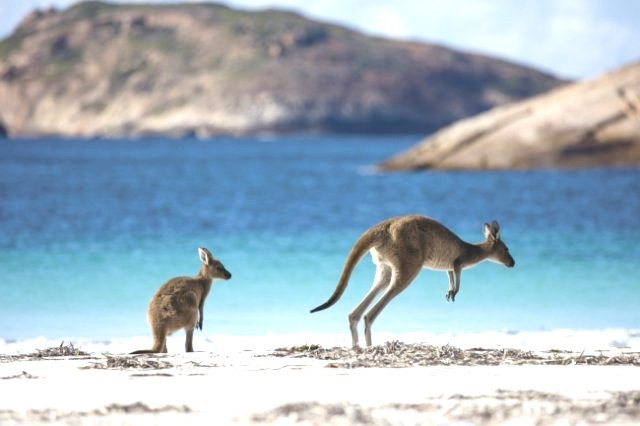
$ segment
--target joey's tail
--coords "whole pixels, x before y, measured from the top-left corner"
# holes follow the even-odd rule
[[[311,314],[328,308],[334,304],[339,300],[347,286],[349,279],[354,268],[359,261],[375,243],[376,237],[375,233],[369,232],[365,232],[356,243],[351,250],[348,256],[340,278],[336,288],[334,292],[326,302],[310,311]]]
[[[156,351],[152,350],[137,350],[129,353],[132,354],[148,354],[157,353]]]

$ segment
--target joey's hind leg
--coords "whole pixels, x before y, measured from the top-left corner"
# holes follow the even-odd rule
[[[152,349],[153,352],[158,353],[166,353],[167,351],[166,343],[167,333],[165,329],[161,327],[157,327],[152,330],[153,334],[154,343]]]
[[[186,352],[193,352],[193,339],[194,329],[192,328],[190,329],[186,329],[186,337],[185,348]]]
[[[199,314],[198,304],[194,302],[193,305],[186,309],[185,308],[184,314],[183,321],[181,325],[185,330],[186,334],[185,347],[186,352],[193,352],[193,339],[194,329],[198,326]]]
[[[380,292],[389,284],[391,276],[391,268],[385,265],[379,264],[377,267],[373,283],[371,288],[367,294],[352,312],[348,315],[350,329],[352,337],[352,348],[358,348],[358,337],[357,326],[365,310]]]
[[[188,312],[189,314],[185,321],[184,326],[186,334],[185,348],[186,352],[194,352],[193,345],[193,337],[195,328],[198,326],[199,312],[198,308],[196,307]]]
[[[371,327],[376,318],[391,300],[400,293],[415,279],[421,268],[421,264],[413,265],[404,265],[404,267],[400,270],[393,270],[390,283],[386,291],[379,300],[364,316],[366,344],[369,348],[372,344],[371,331]]]

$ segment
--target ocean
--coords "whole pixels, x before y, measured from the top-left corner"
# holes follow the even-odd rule
[[[423,333],[444,336],[490,333],[509,335],[534,332],[617,330],[630,338],[640,337],[640,169],[603,169],[572,171],[430,172],[375,174],[371,165],[418,142],[420,136],[322,136],[251,138],[107,140],[51,139],[0,141],[0,342],[17,342],[37,339],[104,342],[143,337],[150,342],[146,313],[147,303],[158,287],[173,276],[194,275],[200,266],[196,247],[207,246],[234,276],[230,281],[216,281],[206,303],[203,336],[245,336],[339,334],[350,345],[347,316],[369,288],[375,271],[368,255],[360,262],[342,299],[330,309],[311,315],[309,310],[325,301],[333,292],[347,254],[360,234],[381,220],[402,214],[421,214],[434,217],[469,242],[482,241],[482,223],[497,219],[517,266],[512,269],[486,262],[464,272],[455,304],[444,300],[448,285],[446,273],[424,270],[409,288],[391,302],[374,323],[373,333]]]

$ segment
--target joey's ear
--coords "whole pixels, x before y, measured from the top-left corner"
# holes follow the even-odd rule
[[[205,248],[198,248],[198,252],[201,260],[205,265],[209,265],[211,263],[212,257],[211,253]]]
[[[496,220],[492,221],[491,226],[492,232],[496,240],[500,239],[500,226]]]

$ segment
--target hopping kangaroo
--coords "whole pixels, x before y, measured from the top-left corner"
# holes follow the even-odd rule
[[[152,349],[132,352],[132,354],[167,352],[166,339],[168,335],[180,329],[184,328],[186,332],[186,341],[185,346],[186,352],[193,352],[193,334],[195,327],[202,329],[203,321],[203,309],[205,300],[211,288],[213,278],[219,278],[227,280],[232,277],[220,261],[215,259],[207,248],[198,248],[199,255],[202,263],[199,273],[194,277],[179,277],[173,278],[160,287],[150,301],[147,313],[148,321],[152,330],[154,342]]]
[[[412,215],[388,219],[372,227],[363,234],[351,249],[335,291],[327,302],[313,309],[311,313],[327,309],[338,301],[347,286],[352,271],[361,258],[369,251],[373,262],[377,267],[372,287],[365,297],[349,315],[349,322],[353,347],[358,347],[358,338],[357,325],[363,314],[372,301],[384,290],[384,294],[364,316],[366,344],[371,347],[371,328],[374,321],[387,304],[410,284],[418,274],[422,267],[447,271],[449,280],[449,289],[445,296],[447,300],[454,301],[460,287],[460,277],[463,269],[471,267],[484,260],[490,260],[512,268],[516,264],[507,247],[501,239],[499,224],[494,221],[490,224],[484,224],[485,241],[475,244],[466,243],[440,223],[430,218]]]

